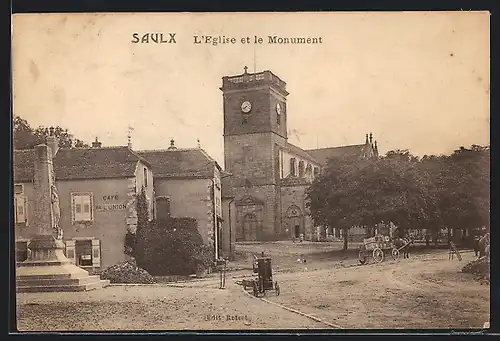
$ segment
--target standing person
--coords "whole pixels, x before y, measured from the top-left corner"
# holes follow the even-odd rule
[[[479,255],[480,247],[480,242],[479,244],[480,238],[481,237],[477,234],[475,234],[473,238],[473,249],[476,257],[480,256]]]

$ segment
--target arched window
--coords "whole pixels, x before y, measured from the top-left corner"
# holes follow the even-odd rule
[[[144,187],[147,188],[148,186],[148,172],[147,168],[144,168],[143,171],[143,177]]]
[[[312,168],[311,164],[308,164],[306,168],[306,171],[305,172],[308,177],[312,175]]]
[[[304,177],[304,161],[299,161],[299,167],[298,165],[299,171],[299,177]]]
[[[293,176],[297,175],[296,174],[295,170],[296,164],[296,159],[294,158],[290,158],[290,174]]]
[[[314,176],[315,178],[319,176],[319,167],[314,167]]]

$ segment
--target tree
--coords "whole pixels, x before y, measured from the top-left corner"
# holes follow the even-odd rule
[[[357,158],[347,157],[331,159],[325,173],[314,181],[307,194],[310,204],[311,213],[315,222],[332,226],[338,226],[344,229],[344,249],[347,249],[347,232],[349,227],[357,225],[372,228],[378,223],[384,221],[392,221],[403,229],[419,226],[427,219],[426,210],[429,203],[429,196],[426,190],[429,185],[430,180],[428,176],[419,172],[418,159],[407,151],[394,151],[379,159],[364,160]]]
[[[13,124],[13,141],[15,149],[29,149],[33,147],[38,144],[38,137],[34,133],[32,128],[27,121],[19,117],[15,117]]]
[[[136,203],[137,221],[137,226],[135,231],[127,231],[125,238],[124,253],[135,258],[139,257],[138,256],[137,247],[138,242],[138,238],[142,237],[141,231],[147,229],[149,226],[150,221],[148,204],[145,189],[143,186],[140,193],[136,194],[136,198],[135,203]]]
[[[450,156],[424,156],[421,160],[406,150],[389,151],[383,158],[372,160],[362,160],[355,158],[339,158],[330,160],[325,172],[316,179],[308,191],[311,213],[315,222],[343,228],[346,233],[349,226],[357,225],[372,228],[376,223],[391,221],[403,229],[426,229],[431,231],[436,245],[440,228],[460,228],[489,226],[490,206],[490,147],[474,145],[469,148],[461,147]],[[344,248],[347,248],[347,233],[344,234]]]
[[[26,120],[18,116],[14,117],[13,133],[14,137],[14,149],[31,149],[38,144],[45,143],[46,137],[49,136],[51,128],[42,126],[35,129],[32,128]],[[59,147],[64,148],[87,148],[90,146],[79,139],[75,139],[71,133],[66,129],[57,126],[53,128],[53,135],[59,139]]]

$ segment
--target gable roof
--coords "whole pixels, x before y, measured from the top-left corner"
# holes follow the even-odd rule
[[[359,145],[353,145],[337,147],[327,148],[314,149],[306,150],[308,154],[315,158],[321,165],[326,165],[329,159],[333,157],[353,156],[357,156],[361,157],[363,155],[364,149],[366,145],[364,143]]]
[[[150,150],[136,151],[139,155],[147,160],[151,163],[154,177],[159,178],[212,178],[214,175],[214,168],[221,170],[220,166],[206,152],[200,148],[190,148],[188,149],[177,149],[155,150]]]
[[[54,171],[57,180],[95,179],[112,178],[125,178],[134,177],[137,165],[139,161],[150,167],[150,163],[139,156],[127,147],[118,147],[90,148],[63,148],[59,149],[54,160]],[[14,170],[14,179],[18,182],[29,182],[33,180],[34,176],[34,164],[35,158],[34,149],[27,150],[14,150],[13,156]]]
[[[318,163],[319,161],[307,151],[304,150],[288,142],[286,142],[285,149],[292,153],[305,159],[313,162]]]

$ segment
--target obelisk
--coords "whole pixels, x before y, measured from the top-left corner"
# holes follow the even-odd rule
[[[34,191],[35,195],[33,224],[36,228],[36,235],[32,237],[28,247],[30,251],[27,260],[18,264],[16,271],[17,292],[64,291],[83,291],[103,287],[110,281],[101,281],[99,276],[90,276],[87,271],[73,264],[65,255],[62,229],[59,225],[59,198],[54,176],[52,150],[46,144],[35,146]]]

